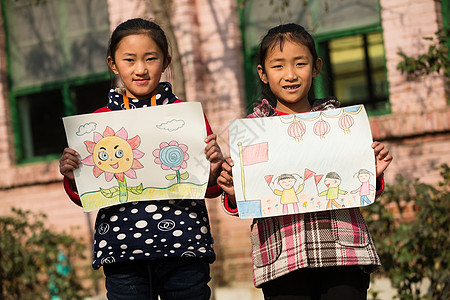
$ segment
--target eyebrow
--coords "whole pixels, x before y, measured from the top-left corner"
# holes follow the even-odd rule
[[[147,52],[143,55],[157,55],[158,53],[157,51],[153,51],[151,52]],[[125,52],[124,55],[136,56],[136,53],[129,52]]]
[[[100,149],[106,150],[106,148],[104,147],[100,147]]]
[[[281,58],[276,58],[269,61],[270,62],[279,62],[284,61],[287,59]],[[294,57],[294,60],[307,59],[307,57],[305,56],[297,56],[299,57]]]
[[[117,149],[119,146],[119,145],[117,145],[113,147],[115,148],[113,149]]]

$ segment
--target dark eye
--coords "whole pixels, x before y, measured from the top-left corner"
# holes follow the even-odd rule
[[[116,158],[122,158],[124,154],[123,155],[123,150],[117,150],[115,154]]]
[[[100,160],[105,161],[107,160],[109,156],[108,156],[107,152],[103,151],[101,152],[99,152],[98,156]]]

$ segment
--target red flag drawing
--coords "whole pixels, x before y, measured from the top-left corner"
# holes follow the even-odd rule
[[[311,176],[315,175],[315,172],[312,171],[306,168],[305,169],[304,176],[304,180],[306,180],[310,178]]]
[[[267,175],[264,177],[268,185],[270,185],[271,181],[272,181],[273,175]]]
[[[245,167],[246,166],[259,163],[268,161],[268,142],[263,142],[265,143],[261,143],[247,146],[242,146],[242,163]]]
[[[268,161],[268,142],[260,143],[247,146],[242,146],[241,142],[238,143],[241,165],[241,175],[242,189],[244,200],[246,200],[245,183],[244,166],[260,163]]]
[[[316,186],[320,181],[322,179],[323,175],[316,175],[314,176],[315,182]]]

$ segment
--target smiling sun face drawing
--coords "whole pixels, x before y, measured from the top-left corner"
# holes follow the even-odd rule
[[[144,168],[138,159],[144,156],[144,153],[136,149],[141,143],[139,135],[129,139],[127,131],[123,128],[116,132],[107,126],[103,134],[94,131],[94,141],[85,141],[86,148],[90,155],[81,161],[84,165],[94,166],[93,172],[95,177],[99,177],[103,173],[105,173],[105,179],[109,182],[115,177],[120,181],[124,181],[124,177],[125,175],[130,178],[136,178],[136,173],[134,169]]]
[[[119,173],[123,173],[131,169],[132,165],[134,159],[132,149],[129,143],[124,140],[120,138],[115,136],[106,137],[99,141],[95,146],[93,152],[93,159],[96,166],[103,171],[115,174]]]

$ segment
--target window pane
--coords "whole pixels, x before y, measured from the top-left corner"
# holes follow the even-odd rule
[[[24,88],[96,74],[107,72],[106,57],[106,51],[109,35],[109,20],[106,0],[53,0],[41,1],[37,4],[35,0],[4,0],[8,33],[8,42],[12,84],[12,88],[16,90]]]
[[[76,114],[80,114],[91,113],[100,108],[105,106],[108,102],[108,94],[111,85],[109,80],[104,82],[94,83],[76,87],[72,89],[76,105]]]
[[[329,53],[331,64],[332,74],[334,89],[334,93],[342,103],[349,104],[353,104],[366,102],[368,97],[368,93],[366,77],[365,63],[364,44],[362,36],[352,36],[331,40],[329,43]]]
[[[62,96],[60,90],[51,91],[27,95],[17,98],[21,129],[23,158],[27,159],[37,156],[43,156],[51,154],[60,154],[66,145],[66,140],[62,120],[63,115]]]
[[[360,104],[364,104],[370,109],[385,109],[387,102],[387,84],[385,68],[385,57],[381,33],[378,32],[365,35],[357,35],[339,38],[328,41],[328,45],[330,62],[330,76],[333,81],[333,93],[344,105]]]
[[[373,33],[368,35],[367,34],[368,48],[368,53],[370,58],[371,74],[373,78],[373,86],[374,96],[377,101],[382,101],[387,98],[387,86],[385,64],[385,57],[384,50],[382,42],[382,37],[380,33]]]

